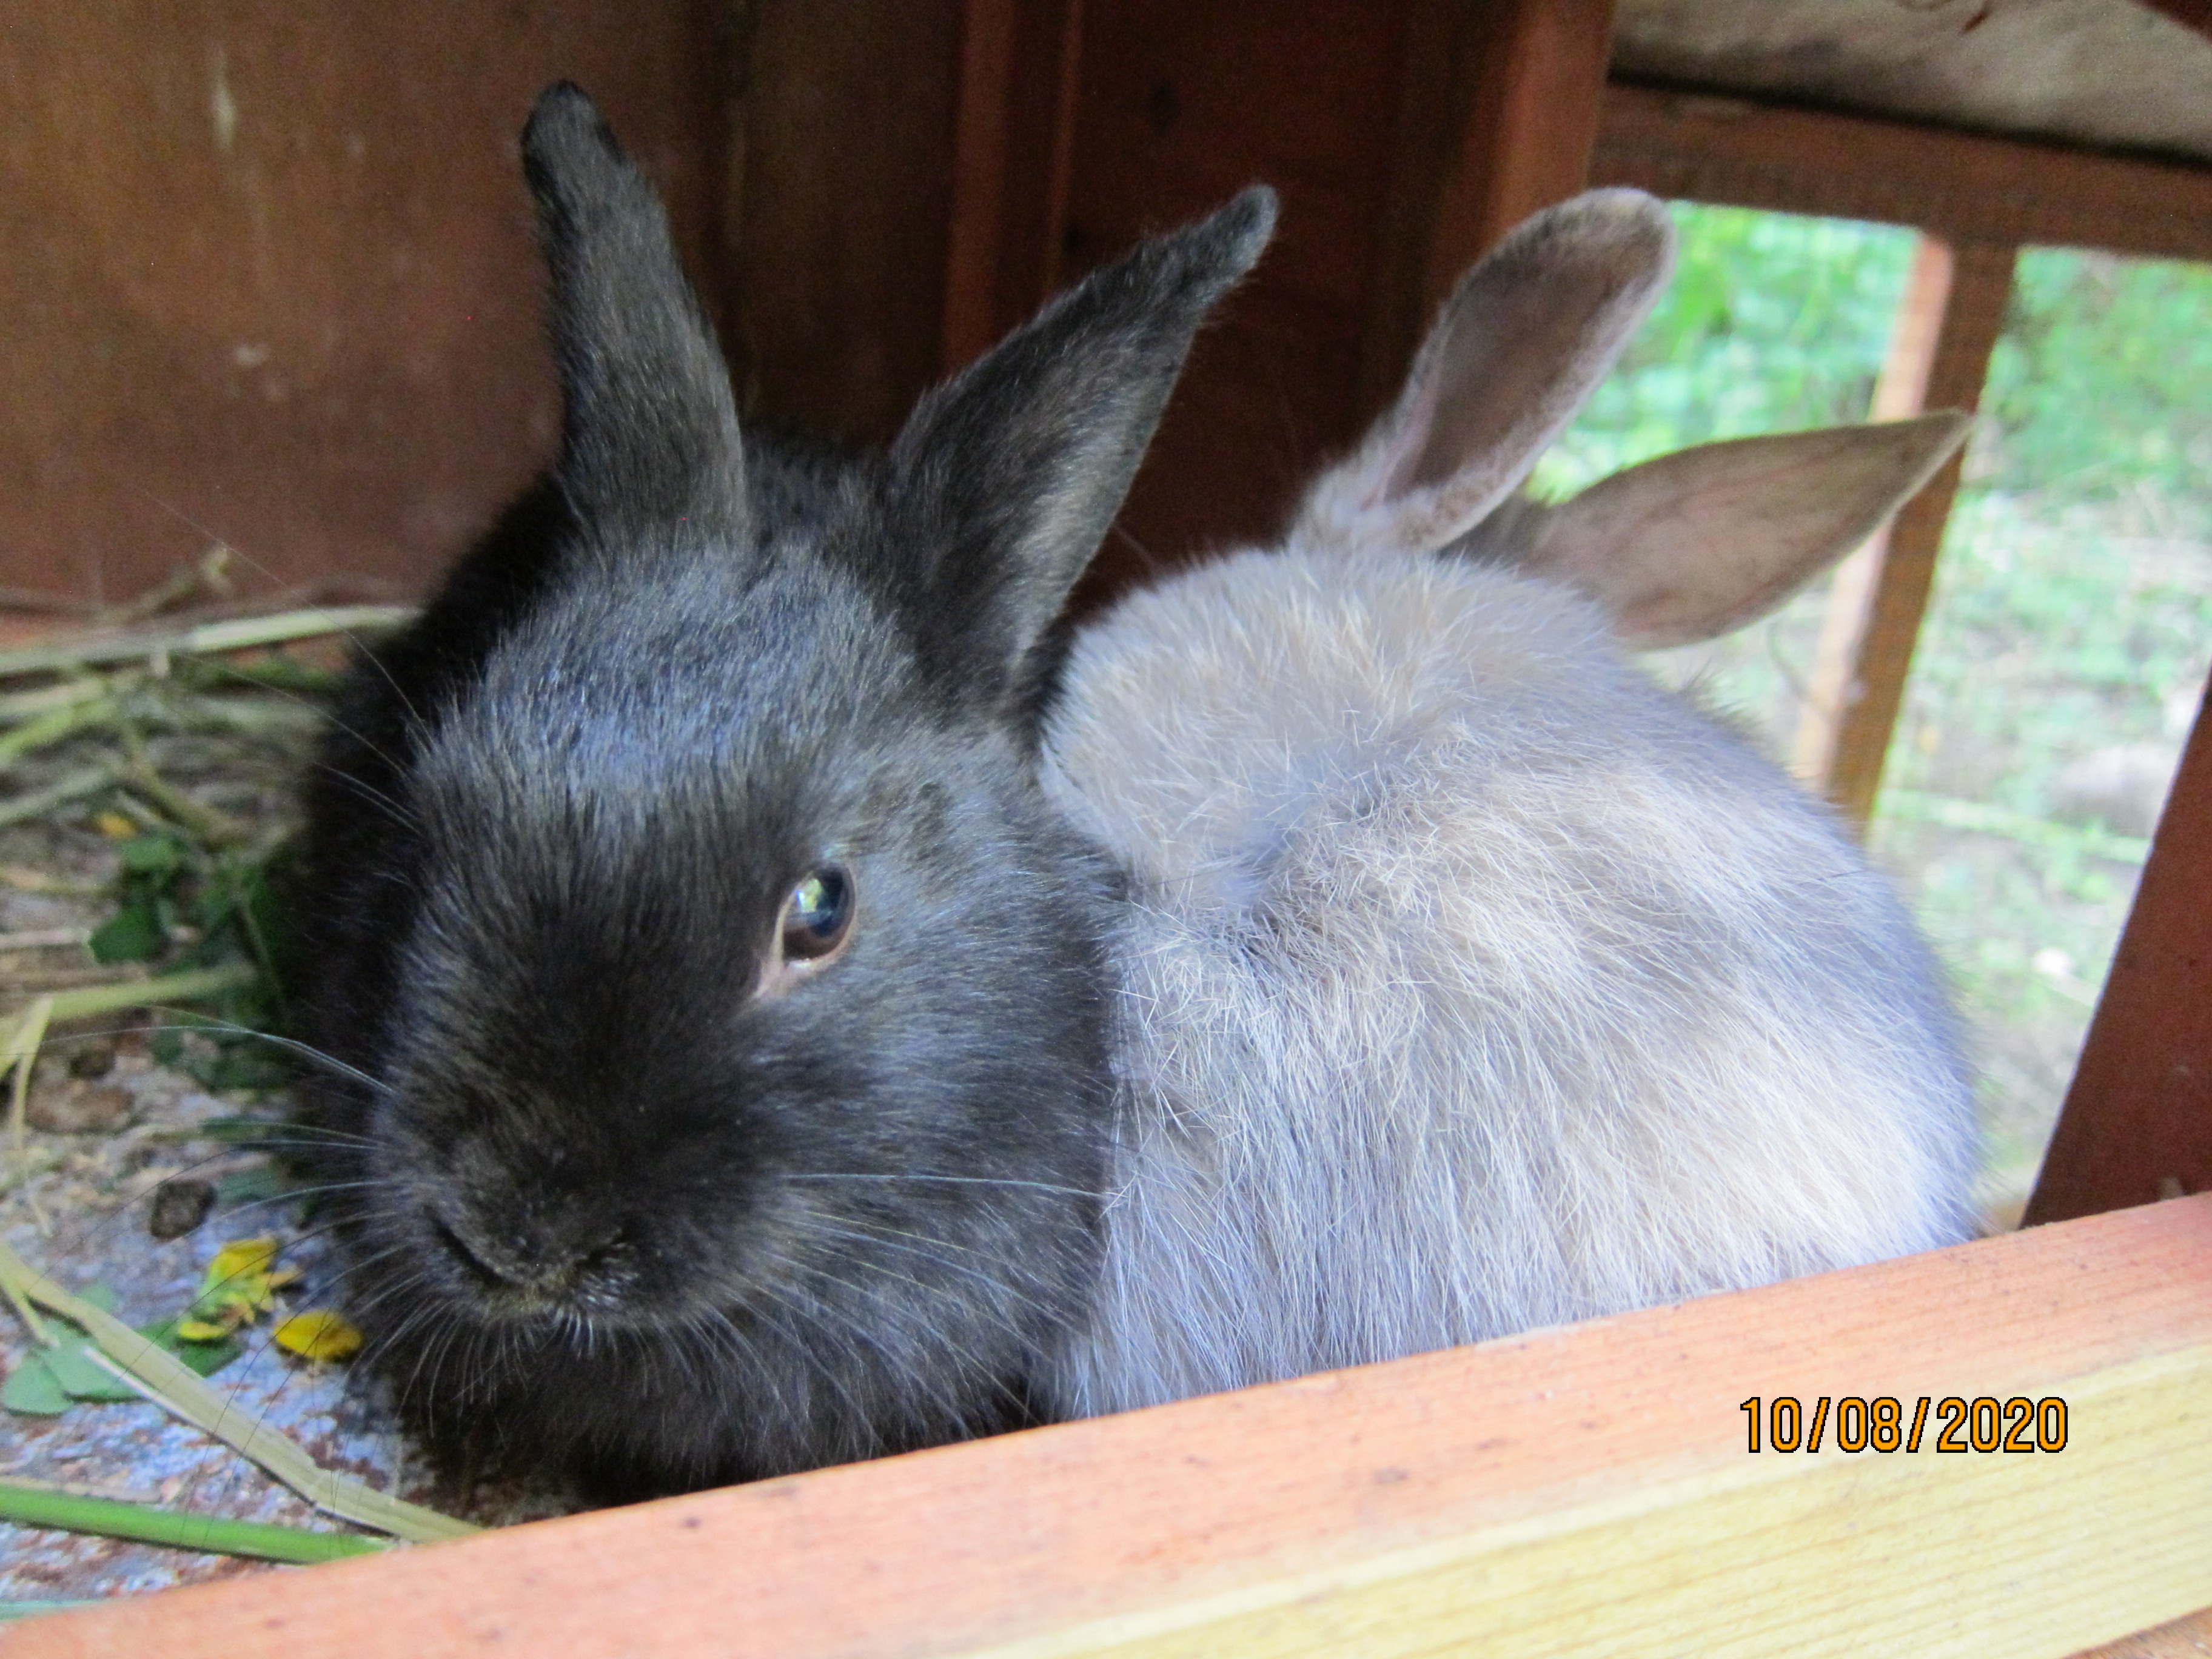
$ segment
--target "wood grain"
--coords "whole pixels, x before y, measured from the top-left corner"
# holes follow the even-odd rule
[[[1873,811],[1963,464],[1963,453],[1954,456],[1897,514],[1889,525],[1856,646],[1849,694],[1841,700],[1824,775],[1824,788],[1830,799],[1854,821],[1864,823]],[[1952,244],[1947,298],[1922,392],[1925,408],[1972,410],[1978,407],[1990,356],[2002,325],[2017,251],[2009,246]]]
[[[346,574],[417,586],[451,559],[549,455],[558,419],[541,314],[542,277],[516,140],[535,94],[562,75],[585,83],[665,195],[687,261],[712,293],[718,285],[728,52],[726,9],[708,0],[465,7],[416,0],[362,7],[325,0],[181,0],[169,6],[15,5],[0,35],[0,584],[112,600],[143,589],[220,538],[239,550],[241,580],[271,590]]]
[[[158,1652],[171,1659],[295,1659],[301,1654],[709,1656],[1407,1655],[1461,1650],[1575,1654],[2065,1656],[2212,1605],[2212,1196],[2136,1209],[1873,1267],[1395,1363],[761,1485],[518,1528],[464,1543],[176,1593],[21,1625],[0,1643],[9,1659]],[[1948,1395],[2066,1399],[2070,1440],[2057,1455],[1747,1454],[1744,1398]]]
[[[1905,122],[1771,105],[1659,88],[1616,84],[1608,89],[1590,172],[1595,183],[1635,185],[1662,195],[1777,210],[1899,223],[1926,229],[1960,243],[2069,245],[2155,258],[2212,259],[2212,167],[2124,156]]]
[[[2193,1194],[2212,1189],[2212,714],[2201,708],[2166,802],[2134,901],[2025,1219],[2029,1225],[2148,1202],[2175,1189]]]
[[[1860,655],[1889,542],[1887,525],[1835,567],[1790,765],[1794,775],[1825,793],[1844,714],[1861,692]],[[1872,398],[1868,418],[1878,422],[1921,414],[1952,288],[1954,262],[1950,248],[1940,238],[1917,236],[1886,356]]]
[[[744,413],[847,441],[879,442],[895,433],[917,396],[938,377],[942,362],[948,227],[951,212],[963,19],[961,0],[751,0],[748,35],[725,335]]]

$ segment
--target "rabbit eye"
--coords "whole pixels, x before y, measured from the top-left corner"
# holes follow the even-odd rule
[[[839,947],[848,933],[854,912],[854,884],[848,873],[839,866],[825,865],[811,872],[793,890],[785,908],[781,927],[782,951],[787,960],[813,961],[827,957]]]

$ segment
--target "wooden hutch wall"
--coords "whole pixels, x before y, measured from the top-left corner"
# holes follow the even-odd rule
[[[547,0],[491,7],[404,0],[361,7],[328,0],[182,0],[170,6],[12,4],[0,33],[0,586],[79,599],[128,596],[222,538],[284,586],[367,575],[411,590],[428,580],[548,453],[558,412],[542,337],[530,204],[519,175],[518,127],[538,88],[563,74],[590,84],[663,190],[691,267],[719,288],[732,19],[714,0]]]

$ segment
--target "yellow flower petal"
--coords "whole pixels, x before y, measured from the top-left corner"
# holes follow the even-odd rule
[[[349,1358],[360,1349],[364,1340],[359,1330],[337,1313],[319,1309],[294,1316],[276,1325],[274,1334],[278,1346],[313,1361],[340,1361]]]
[[[216,1252],[207,1270],[204,1285],[206,1290],[216,1290],[231,1281],[247,1274],[266,1274],[273,1266],[280,1245],[275,1237],[265,1237],[229,1243]]]
[[[175,1328],[178,1336],[185,1340],[201,1342],[219,1340],[230,1334],[235,1325],[215,1322],[187,1317],[179,1319]]]

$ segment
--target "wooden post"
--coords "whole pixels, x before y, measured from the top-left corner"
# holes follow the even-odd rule
[[[1522,218],[1584,189],[1603,111],[1614,0],[1414,0],[1409,9],[1404,82],[1395,139],[1396,161],[1385,209],[1378,280],[1362,349],[1360,389],[1363,414],[1379,407],[1395,391],[1431,315],[1463,270]]]
[[[2212,696],[2207,696],[2185,750],[2036,1188],[2025,1212],[2025,1225],[2057,1220],[2212,1188]]]
[[[1840,694],[1830,704],[1832,722],[1821,736],[1828,760],[1822,772],[1826,794],[1850,817],[1863,823],[1871,815],[1953,500],[1957,491],[1962,458],[1954,456],[1897,515],[1881,546],[1870,598],[1864,602],[1852,671],[1833,676]],[[1963,243],[1951,246],[1947,300],[1925,382],[1924,406],[1971,410],[1976,409],[2009,292],[2015,249],[2008,244]]]
[[[1440,302],[1468,265],[1523,218],[1583,189],[1598,133],[1613,21],[1614,0],[1497,0],[1490,8],[1474,117],[1438,198],[1424,291],[1430,307]]]
[[[1826,788],[1845,714],[1860,696],[1859,659],[1890,536],[1887,526],[1836,567],[1792,757],[1792,771],[1814,787]],[[1954,263],[1949,245],[1923,232],[1917,237],[1887,356],[1872,398],[1869,418],[1883,422],[1921,414],[1951,291]]]
[[[1042,303],[1057,284],[1058,251],[1066,220],[1083,0],[965,0],[942,337],[943,370],[951,374],[972,361]]]

